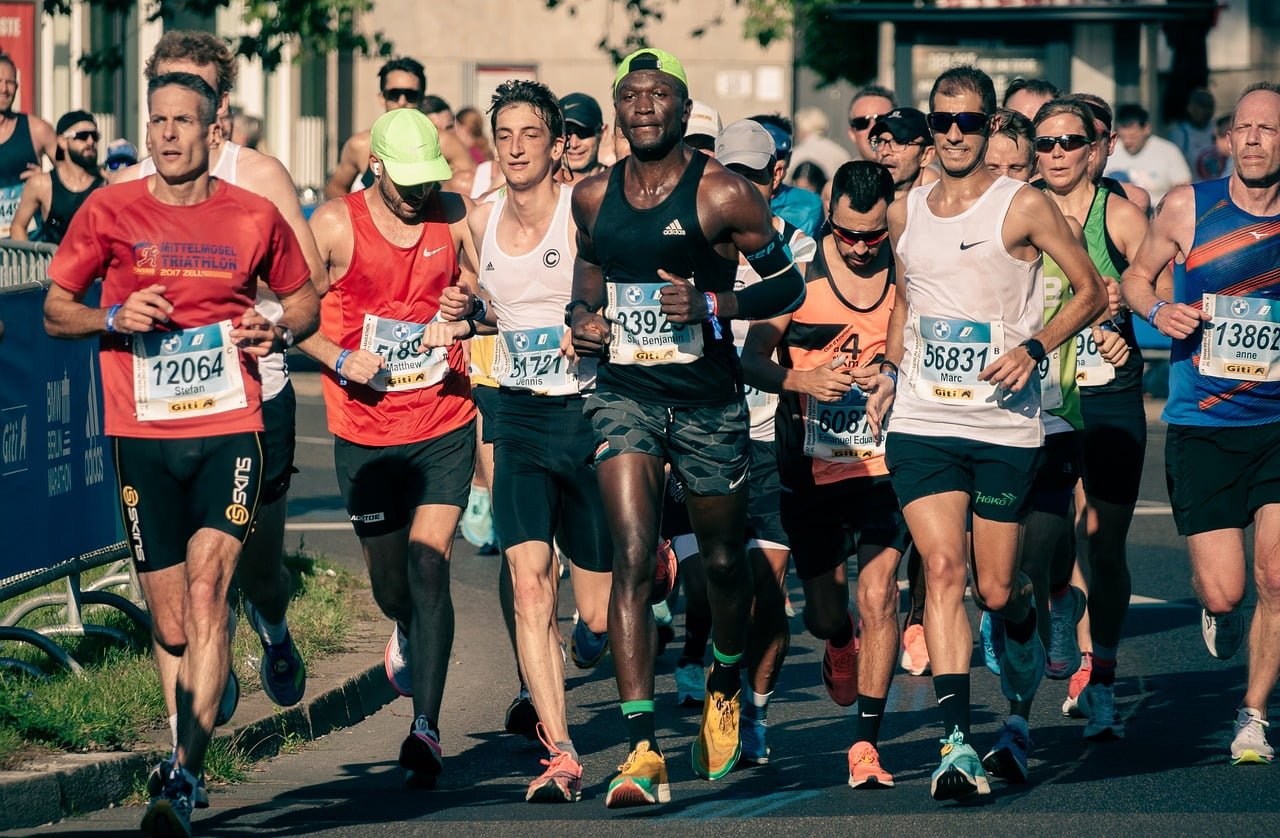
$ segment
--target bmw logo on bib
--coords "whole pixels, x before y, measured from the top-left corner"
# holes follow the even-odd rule
[[[410,329],[408,325],[404,323],[397,323],[393,328],[392,332],[396,340],[404,340],[408,337]]]
[[[165,338],[161,344],[161,348],[162,352],[169,354],[180,351],[182,344],[181,336],[176,334]]]
[[[1250,304],[1248,300],[1241,298],[1237,298],[1231,302],[1231,310],[1233,314],[1238,317],[1242,317],[1247,316],[1250,312]]]
[[[937,339],[944,340],[950,335],[950,324],[943,320],[936,320],[934,323],[932,328],[934,335]]]
[[[627,287],[625,294],[627,301],[632,304],[638,304],[643,301],[644,297],[643,291],[637,286],[632,285]]]
[[[529,348],[529,337],[525,333],[521,332],[514,335],[514,344],[517,349],[522,352]]]

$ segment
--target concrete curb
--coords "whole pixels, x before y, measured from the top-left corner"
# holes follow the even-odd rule
[[[122,753],[57,754],[34,762],[25,770],[0,771],[0,830],[33,827],[114,805],[127,797],[166,750],[150,750]],[[233,749],[256,760],[276,755],[288,736],[309,741],[366,719],[395,698],[380,661],[357,671],[355,675],[338,676],[329,681],[334,685],[288,709],[275,708],[259,693],[246,697],[240,712],[256,709],[253,719],[216,735],[215,739],[228,741]],[[319,662],[323,668],[335,660],[340,667],[345,660],[349,673],[351,658],[369,661],[369,652],[364,650]],[[356,631],[354,647],[369,646],[367,632]],[[249,707],[250,699],[261,699]]]

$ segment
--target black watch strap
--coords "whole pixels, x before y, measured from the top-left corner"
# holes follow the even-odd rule
[[[1027,352],[1031,359],[1037,363],[1043,360],[1047,354],[1042,343],[1034,338],[1030,338],[1020,344]]]
[[[594,312],[593,306],[587,301],[583,299],[573,299],[565,307],[565,325],[570,327],[574,310],[580,306]]]

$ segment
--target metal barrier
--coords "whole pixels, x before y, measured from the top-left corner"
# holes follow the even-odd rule
[[[54,245],[0,240],[0,321],[5,322],[0,344],[0,500],[0,531],[6,532],[6,543],[0,550],[0,603],[65,579],[65,591],[34,597],[17,604],[0,622],[0,641],[28,642],[71,671],[78,672],[82,667],[51,638],[59,636],[97,636],[122,641],[127,639],[120,630],[82,620],[84,607],[107,606],[120,610],[141,627],[149,629],[149,617],[134,601],[103,589],[126,585],[135,601],[141,598],[127,561],[129,555],[116,507],[114,468],[107,454],[102,424],[102,397],[96,345],[90,341],[57,341],[44,334],[42,308],[48,286],[47,271]],[[65,609],[58,624],[32,629],[15,625],[34,611],[47,606]],[[114,564],[105,577],[83,590],[80,579],[83,572]],[[38,673],[28,662],[0,657],[0,664]],[[100,289],[94,287],[85,300],[94,305]]]

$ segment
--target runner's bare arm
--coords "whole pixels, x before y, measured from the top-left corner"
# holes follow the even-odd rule
[[[608,181],[594,176],[575,189],[571,201],[572,213],[577,228],[576,241],[577,255],[575,259],[573,280],[570,300],[585,302],[572,310],[570,323],[574,349],[579,356],[599,356],[605,353],[610,334],[610,325],[600,313],[605,303],[605,293],[603,272],[594,252],[591,235]]]
[[[51,284],[44,303],[44,320],[47,333],[54,338],[77,339],[96,336],[108,333],[108,320],[111,319],[112,332],[127,334],[153,331],[157,322],[167,322],[173,307],[164,297],[165,286],[157,284],[133,292],[111,316],[112,307],[103,308],[87,306],[82,301],[86,292],[73,292],[55,283]]]
[[[448,163],[452,172],[452,178],[444,184],[444,188],[450,191],[469,196],[474,181],[475,171],[475,163],[465,145],[461,140],[450,132],[445,132],[439,135],[441,153]]]
[[[885,359],[895,369],[901,364],[905,353],[904,332],[909,313],[906,273],[896,261],[898,243],[905,229],[907,218],[907,206],[905,201],[896,201],[888,206],[887,218],[891,250],[895,260],[895,304],[887,325]],[[869,428],[878,443],[882,437],[883,425],[895,399],[898,380],[896,371],[893,376],[883,374],[876,377],[869,387],[863,386],[867,396],[867,416]]]
[[[324,193],[326,198],[338,198],[351,191],[351,187],[367,163],[370,141],[370,135],[367,130],[349,138],[342,147],[338,164],[325,187]]]
[[[245,187],[270,201],[274,204],[296,236],[311,272],[311,279],[317,293],[322,296],[328,289],[328,278],[311,229],[303,212],[294,181],[287,170],[278,159],[251,149],[241,149],[238,164],[242,172],[241,181]]]
[[[28,227],[38,212],[43,218],[47,216],[52,190],[50,174],[42,173],[31,177],[23,187],[19,203],[11,222],[10,231],[10,238],[15,241],[28,241]]]
[[[1161,333],[1174,338],[1184,338],[1193,333],[1202,321],[1210,319],[1207,312],[1157,295],[1157,288],[1162,285],[1160,277],[1172,260],[1189,252],[1194,233],[1195,207],[1194,190],[1189,186],[1180,186],[1170,191],[1161,201],[1139,249],[1125,274],[1122,289],[1126,301],[1137,315],[1149,320]]]
[[[741,355],[744,377],[747,383],[765,392],[790,392],[809,395],[822,402],[832,402],[841,399],[854,385],[848,357],[837,357],[827,364],[811,370],[797,370],[783,366],[776,361],[776,351],[791,321],[791,314],[785,314],[772,319],[754,321],[749,329]]]

